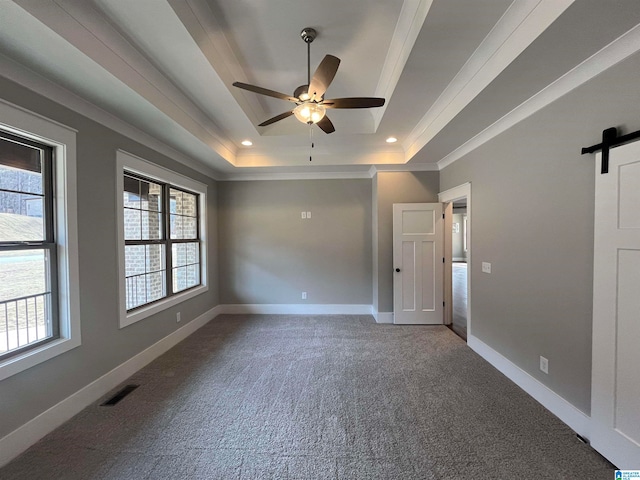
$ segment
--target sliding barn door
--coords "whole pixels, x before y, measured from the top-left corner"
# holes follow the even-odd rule
[[[601,453],[620,469],[640,469],[640,141],[611,150],[610,155],[609,173],[600,174],[601,155],[597,156],[594,251],[593,359],[592,364],[592,446]]]
[[[438,203],[425,203],[421,204],[393,204],[394,304],[394,324],[443,324],[443,232],[442,205]]]

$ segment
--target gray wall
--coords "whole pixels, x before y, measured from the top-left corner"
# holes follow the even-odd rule
[[[0,382],[0,439],[12,431],[190,321],[218,304],[216,185],[214,181],[162,155],[0,77],[0,90],[3,99],[77,129],[77,163],[79,270],[79,288],[82,340],[81,346]],[[118,284],[115,207],[116,203],[115,157],[118,147],[208,185],[208,254],[209,264],[208,279],[210,287],[208,292],[123,329],[118,329]],[[183,322],[176,325],[175,315],[181,310]]]
[[[222,304],[371,304],[371,256],[372,202],[371,179],[350,179],[346,180],[311,180],[279,181],[219,182],[220,295]],[[311,211],[311,219],[301,220],[301,211]],[[302,290],[308,293],[307,301],[300,298]]]
[[[439,172],[428,171],[426,172],[378,172],[374,179],[376,196],[375,200],[375,206],[377,229],[373,230],[375,248],[374,253],[374,265],[376,269],[376,281],[373,286],[374,291],[373,295],[376,300],[373,304],[375,310],[382,313],[393,312],[393,203],[425,203],[438,202],[439,184]]]
[[[472,185],[471,226],[472,237],[471,294],[471,322],[473,334],[587,414],[590,410],[594,179],[594,155],[580,155],[581,147],[598,143],[603,129],[616,125],[625,133],[639,129],[638,102],[640,95],[640,56],[636,55],[560,99],[443,170],[441,174],[441,190],[445,190],[470,181]],[[549,374],[545,375],[539,369],[539,355],[549,358]],[[492,262],[492,274],[481,274],[482,261]]]

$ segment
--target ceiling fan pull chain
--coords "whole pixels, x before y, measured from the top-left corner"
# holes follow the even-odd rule
[[[310,152],[309,159],[310,163],[312,160],[312,151],[314,147],[313,134],[313,128],[311,123],[309,126],[310,150]]]

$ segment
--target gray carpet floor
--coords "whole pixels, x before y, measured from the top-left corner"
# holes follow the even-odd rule
[[[126,381],[141,386],[115,406],[92,405],[0,470],[0,479],[336,479],[613,479],[613,467],[587,445],[579,442],[571,430],[466,346],[461,339],[446,327],[377,325],[370,316],[220,316]]]

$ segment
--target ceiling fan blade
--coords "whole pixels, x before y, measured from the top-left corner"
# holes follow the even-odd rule
[[[257,86],[240,82],[234,82],[232,85],[238,88],[244,89],[252,92],[276,98],[293,102],[295,103],[299,101],[298,99],[282,93],[264,88]]]
[[[341,59],[331,55],[326,55],[315,71],[311,79],[308,91],[311,96],[318,100],[322,97],[335,76]]]
[[[328,108],[336,108],[340,109],[347,108],[366,108],[379,107],[383,106],[385,102],[385,98],[369,97],[351,97],[347,98],[330,99],[322,101],[322,105]]]
[[[271,118],[259,124],[258,126],[267,126],[281,120],[293,115],[293,109],[292,111],[288,111]]]
[[[334,132],[335,128],[329,118],[325,115],[317,124],[325,133],[329,134]]]

